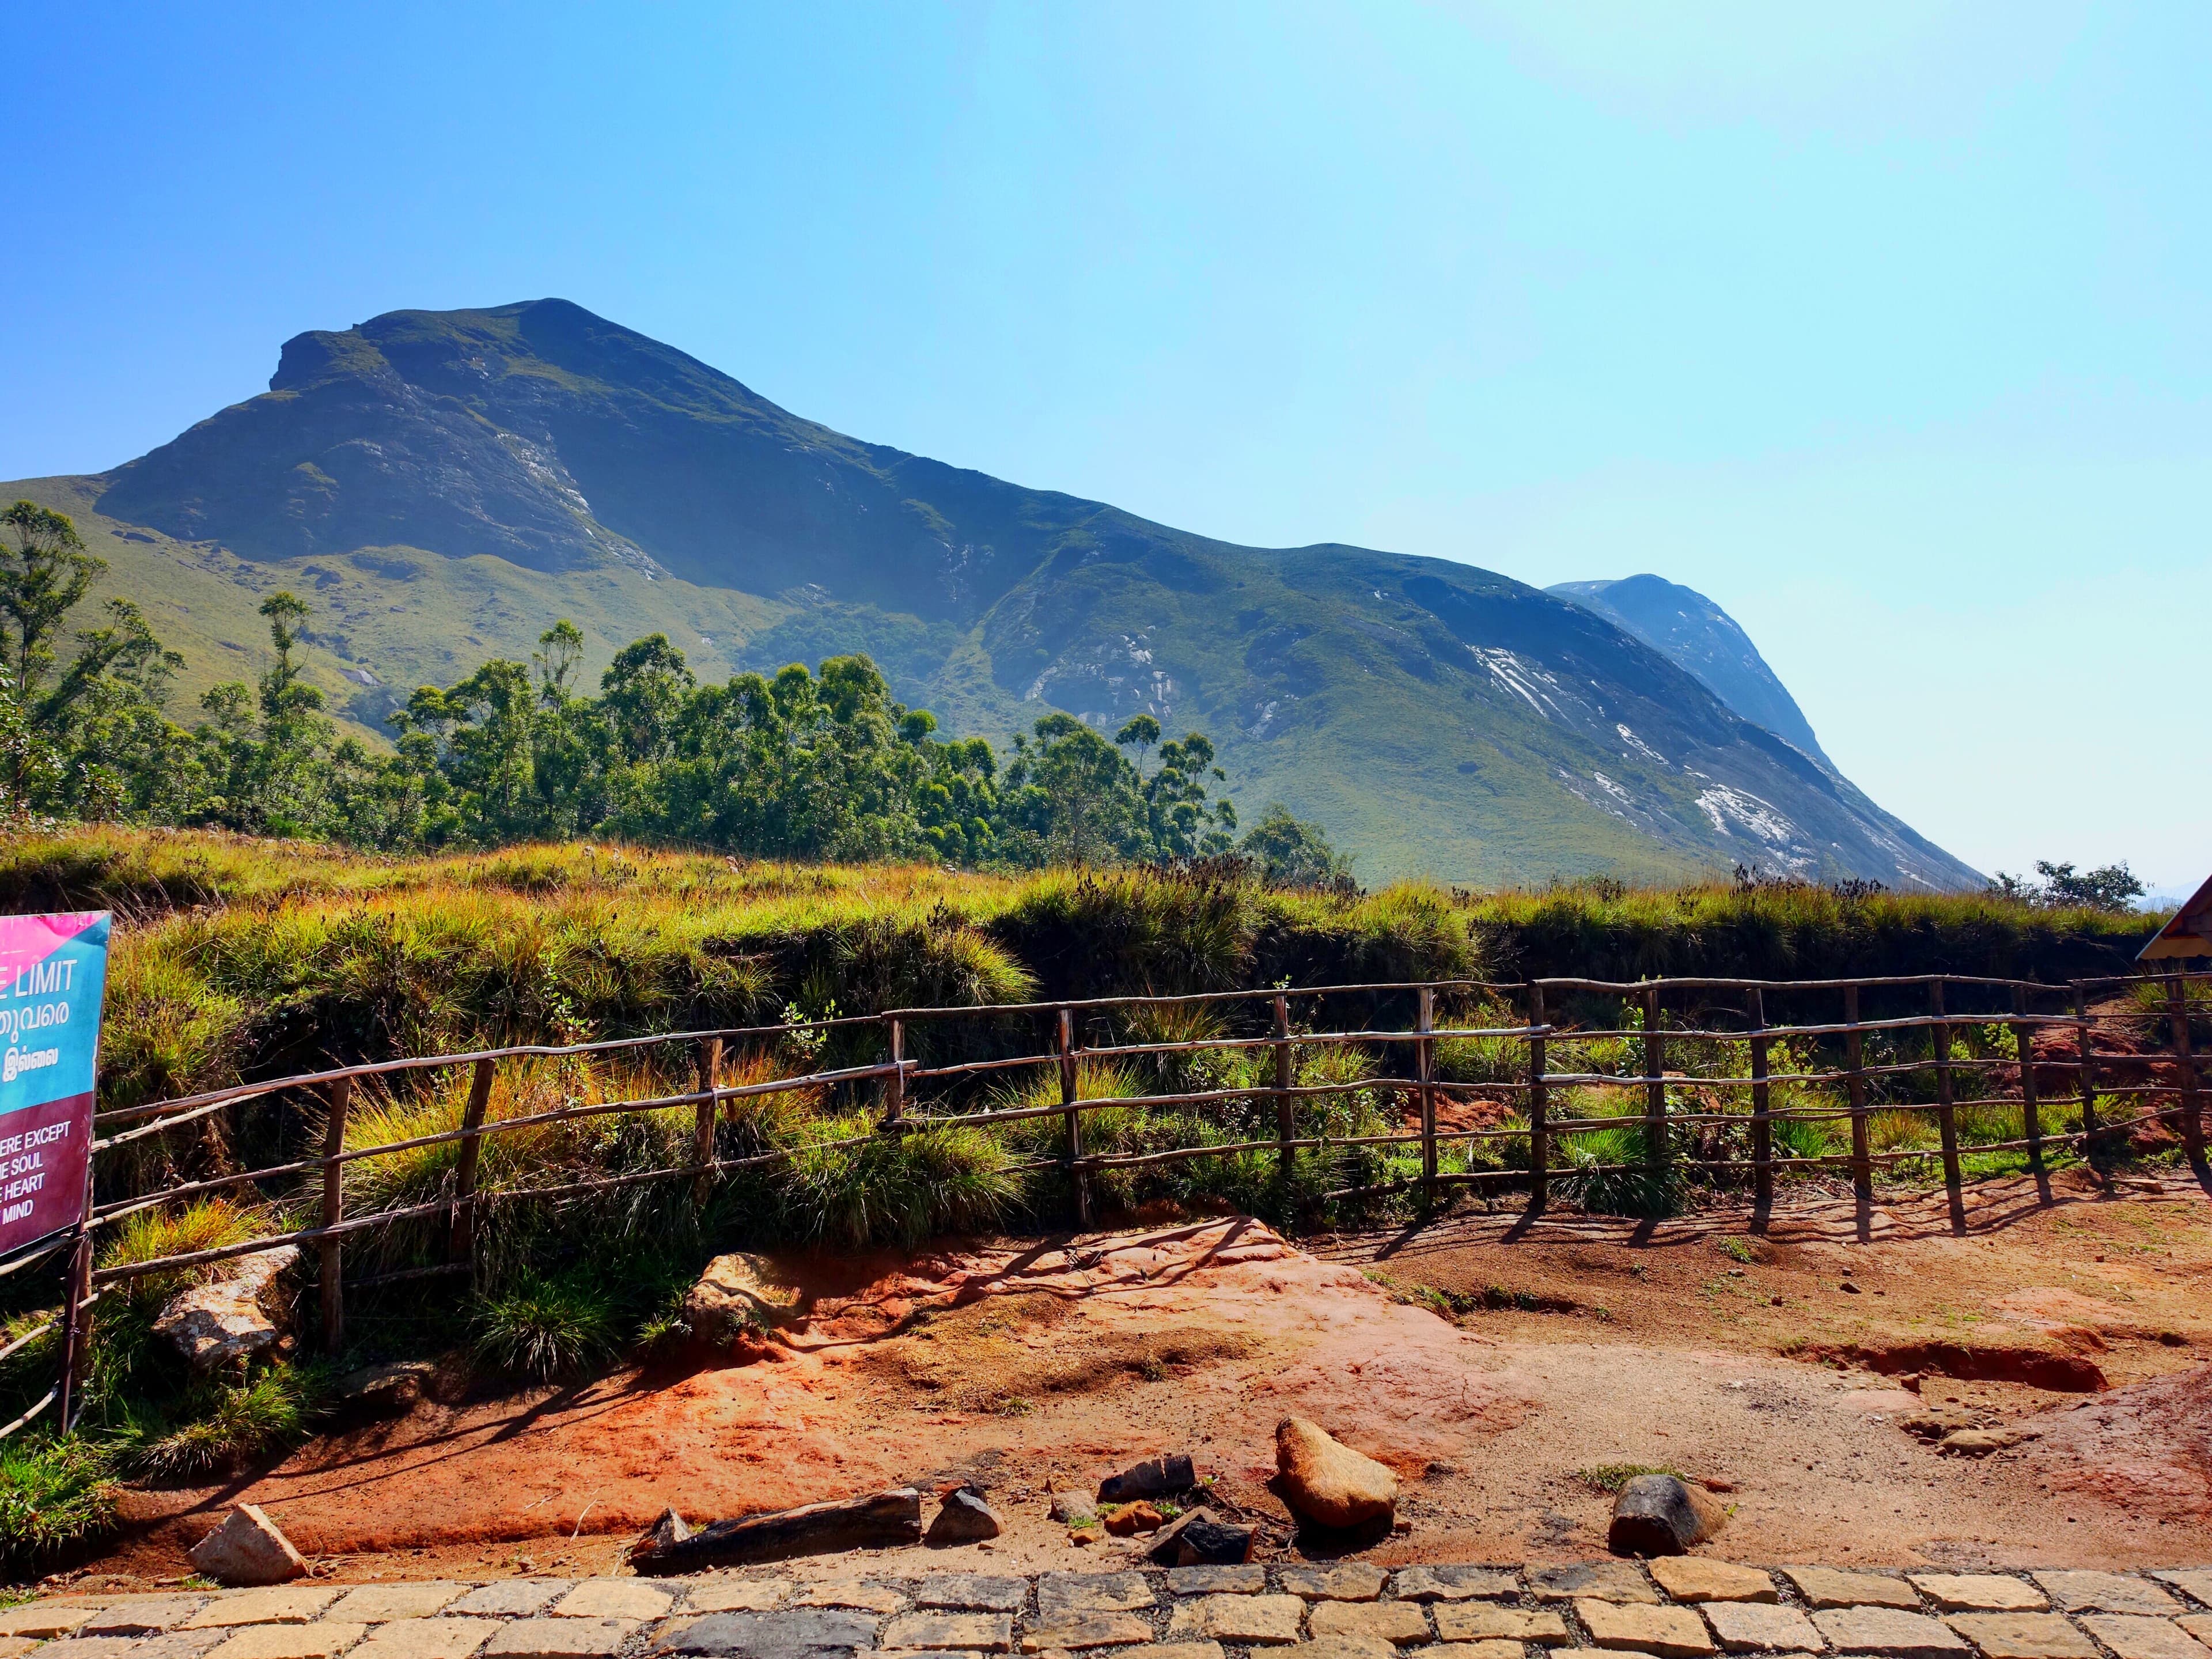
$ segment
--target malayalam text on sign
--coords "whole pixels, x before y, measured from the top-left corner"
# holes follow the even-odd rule
[[[111,918],[106,911],[0,918],[0,1255],[76,1224],[83,1215],[100,1028]]]

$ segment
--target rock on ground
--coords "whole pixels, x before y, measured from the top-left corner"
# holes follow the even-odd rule
[[[1615,1554],[1648,1557],[1680,1555],[1710,1538],[1725,1524],[1726,1510],[1717,1499],[1671,1474],[1645,1474],[1628,1480],[1616,1499],[1608,1529],[1607,1547]]]
[[[1287,1417],[1279,1421],[1276,1432],[1278,1468],[1285,1502],[1301,1518],[1328,1528],[1349,1528],[1395,1516],[1396,1479],[1387,1467],[1337,1442],[1313,1422],[1300,1417]]]
[[[1000,1518],[981,1498],[963,1487],[948,1495],[926,1534],[926,1542],[933,1545],[956,1545],[997,1538],[1002,1530]]]
[[[801,1290],[783,1281],[766,1257],[747,1253],[731,1253],[712,1259],[684,1299],[684,1317],[695,1341],[712,1348],[723,1348],[740,1338],[768,1328],[790,1323],[804,1313],[808,1301]]]
[[[308,1567],[299,1553],[257,1504],[245,1504],[235,1506],[223,1522],[187,1553],[195,1570],[226,1587],[276,1584],[305,1576]]]
[[[290,1321],[290,1301],[282,1278],[298,1259],[295,1247],[286,1246],[227,1262],[228,1277],[181,1291],[166,1304],[154,1323],[155,1331],[170,1341],[197,1374],[214,1371],[273,1347]]]

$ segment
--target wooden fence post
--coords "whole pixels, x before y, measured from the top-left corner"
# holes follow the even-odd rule
[[[335,1356],[342,1351],[343,1337],[343,1307],[342,1274],[342,1238],[330,1236],[319,1241],[320,1307],[325,1353]],[[330,1085],[323,1155],[325,1160],[333,1159],[343,1150],[345,1125],[353,1089],[352,1078],[339,1078]],[[338,1225],[343,1218],[343,1164],[327,1161],[322,1166],[323,1187],[320,1225],[326,1229]]]
[[[896,1018],[888,1019],[887,1036],[890,1062],[893,1068],[886,1082],[886,1108],[884,1122],[886,1127],[898,1125],[902,1119],[905,1099],[903,1062],[903,1022]]]
[[[2169,1001],[2175,1050],[2179,1070],[2183,1137],[2187,1155],[2192,1164],[2201,1164],[2204,1156],[2204,1140],[2186,1001],[2186,981],[2178,971],[2169,981]]]
[[[701,1039],[695,1054],[697,1097],[695,1111],[693,1163],[701,1170],[694,1183],[694,1205],[703,1207],[711,1194],[713,1181],[711,1167],[714,1160],[717,1103],[714,1092],[719,1084],[723,1040],[718,1036]]]
[[[1936,1070],[1937,1120],[1945,1182],[1954,1216],[1962,1206],[1962,1177],[1957,1133],[1949,1025],[1943,1017],[1946,1013],[1944,981],[1939,976],[1929,981],[1930,1012],[1935,1018],[1930,1035]]]
[[[1092,1225],[1092,1203],[1088,1173],[1082,1166],[1083,1152],[1080,1113],[1077,1104],[1079,1095],[1079,1075],[1073,1034],[1073,1010],[1064,1007],[1057,1012],[1057,1048],[1069,1168],[1073,1177],[1079,1225],[1086,1231]]]
[[[2094,1082],[2094,1054],[2091,1037],[2085,991],[2078,981],[2073,986],[2073,1004],[2076,1031],[2082,1154],[2085,1161],[2094,1166],[2100,1150]]]
[[[1652,1178],[1664,1181],[1668,1155],[1666,1136],[1666,1097],[1663,1067],[1663,1041],[1660,1030],[1659,991],[1656,986],[1648,988],[1644,994],[1644,1012],[1645,1066],[1645,1107],[1646,1162]]]
[[[1294,1097],[1290,1091],[1295,1083],[1295,1056],[1290,1040],[1290,1011],[1288,996],[1279,994],[1273,999],[1273,1034],[1272,1045],[1275,1077],[1273,1091],[1279,1145],[1278,1175],[1286,1191],[1294,1169],[1296,1133]]]
[[[1749,990],[1747,1010],[1753,1028],[1750,1038],[1750,1060],[1752,1110],[1751,1135],[1753,1169],[1755,1212],[1762,1215],[1771,1209],[1773,1195],[1773,1173],[1769,1072],[1769,1039],[1764,1035],[1765,1019],[1762,988],[1753,987]]]
[[[1433,1084],[1434,1041],[1425,1034],[1434,1030],[1434,989],[1425,985],[1417,993],[1417,1030],[1423,1034],[1415,1040],[1416,1075],[1419,1090],[1422,1140],[1422,1179],[1425,1191],[1433,1200],[1438,1173],[1437,1100]]]
[[[1851,1127],[1851,1164],[1855,1194],[1862,1202],[1872,1200],[1872,1169],[1866,1081],[1863,1068],[1863,1043],[1862,1032],[1857,1029],[1861,1019],[1859,987],[1854,983],[1844,988],[1846,1033],[1846,1083]]]
[[[78,1374],[89,1346],[84,1320],[90,1310],[84,1305],[89,1298],[93,1242],[85,1224],[81,1222],[64,1267],[61,1367],[57,1395],[58,1432],[66,1435],[72,1425]]]
[[[471,1083],[461,1126],[465,1134],[459,1143],[455,1199],[449,1227],[448,1257],[454,1261],[473,1261],[477,1183],[481,1150],[481,1132],[486,1115],[494,1078],[495,1062],[488,1057],[475,1061]]]
[[[2045,1174],[2042,1143],[2042,1133],[2033,1050],[2033,1026],[2024,1018],[2032,1011],[2027,987],[2016,984],[2013,988],[2014,1014],[2014,1036],[2020,1065],[2024,1138],[2027,1141],[2030,1170],[2039,1178]]]
[[[1529,1077],[1528,1105],[1531,1159],[1528,1213],[1541,1214],[1547,1206],[1550,1138],[1547,1123],[1547,1094],[1546,1084],[1547,1041],[1542,1035],[1533,1035],[1528,1039]],[[1547,1023],[1543,986],[1532,982],[1528,988],[1528,1021],[1540,1031]]]

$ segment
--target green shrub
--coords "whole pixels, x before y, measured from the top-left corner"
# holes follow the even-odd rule
[[[857,1116],[821,1118],[806,1126],[805,1144],[777,1179],[787,1234],[854,1249],[875,1243],[916,1244],[937,1232],[982,1231],[997,1226],[1024,1203],[1025,1185],[1004,1139],[981,1127],[948,1124],[893,1135],[876,1133],[872,1119]]]
[[[243,1385],[219,1385],[211,1401],[191,1402],[184,1425],[146,1442],[131,1460],[136,1468],[161,1480],[238,1471],[297,1443],[307,1432],[314,1413],[315,1391],[309,1378],[287,1364],[265,1369]]]
[[[474,1316],[474,1355],[480,1364],[501,1376],[520,1381],[544,1382],[580,1375],[614,1355],[617,1313],[614,1300],[603,1287],[572,1273],[560,1277],[520,1276],[512,1285],[484,1297]]]
[[[117,1525],[116,1484],[108,1453],[82,1437],[0,1443],[0,1559],[11,1572],[33,1571],[68,1546],[104,1536]]]

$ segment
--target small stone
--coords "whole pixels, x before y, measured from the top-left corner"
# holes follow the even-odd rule
[[[290,1295],[281,1276],[298,1261],[296,1247],[286,1246],[231,1260],[220,1268],[228,1277],[186,1289],[171,1298],[154,1321],[153,1331],[168,1340],[196,1374],[206,1375],[275,1346],[289,1321]]]
[[[1966,1643],[1954,1632],[1933,1618],[1887,1606],[1850,1606],[1819,1612],[1814,1615],[1814,1624],[1832,1645],[1843,1653],[1888,1656],[1888,1659],[1957,1659],[1968,1652]]]
[[[1205,1594],[1255,1594],[1264,1591],[1266,1584],[1265,1568],[1258,1564],[1208,1565],[1174,1568],[1167,1573],[1167,1584],[1171,1594],[1179,1596]]]
[[[419,1404],[437,1369],[432,1361],[404,1360],[367,1367],[342,1375],[332,1386],[331,1413],[343,1420],[355,1421],[390,1419],[403,1416]]]
[[[877,1620],[860,1613],[829,1609],[784,1610],[770,1613],[744,1612],[711,1614],[684,1622],[662,1635],[653,1650],[656,1654],[708,1656],[709,1659],[810,1659],[811,1656],[848,1654],[873,1647]]]
[[[675,1602],[675,1589],[653,1582],[635,1578],[597,1577],[582,1580],[550,1610],[557,1617],[627,1620],[642,1623],[665,1616]]]
[[[1397,1481],[1389,1468],[1340,1443],[1305,1418],[1288,1417],[1279,1421],[1276,1432],[1278,1468],[1288,1505],[1303,1519],[1328,1528],[1348,1528],[1378,1521],[1387,1524],[1395,1515]]]
[[[362,1625],[319,1621],[307,1624],[264,1624],[238,1628],[226,1639],[209,1650],[209,1659],[332,1659],[361,1639],[368,1628]]]
[[[1204,1638],[1237,1644],[1287,1644],[1296,1642],[1304,1604],[1297,1596],[1285,1595],[1209,1595],[1188,1599],[1175,1605],[1167,1633],[1170,1637]]]
[[[1782,1570],[1814,1608],[1875,1607],[1916,1610],[1920,1604],[1911,1584],[1885,1575],[1856,1572],[1822,1567],[1788,1567]]]
[[[503,1625],[485,1649],[485,1659],[609,1659],[640,1626],[635,1621],[618,1619],[527,1618]]]
[[[1634,1565],[1626,1562],[1604,1561],[1571,1566],[1537,1570],[1529,1574],[1530,1589],[1540,1601],[1549,1602],[1589,1598],[1626,1603],[1657,1603],[1660,1598]]]
[[[2008,1449],[2032,1437],[2014,1430],[2002,1429],[1960,1429],[1945,1435],[1938,1444],[1938,1450],[1949,1455],[1980,1457]]]
[[[1107,1535],[1103,1524],[1095,1522],[1072,1528],[1067,1535],[1069,1543],[1079,1547],[1103,1543]]]
[[[1027,1599],[1027,1582],[1021,1577],[966,1573],[938,1575],[924,1580],[915,1598],[918,1607],[1010,1613],[1018,1612]]]
[[[116,1600],[78,1620],[76,1632],[86,1638],[143,1636],[184,1626],[206,1602],[206,1597],[195,1595],[133,1596]]]
[[[538,1613],[572,1588],[573,1580],[518,1578],[488,1584],[470,1592],[446,1608],[449,1615],[525,1616]]]
[[[2120,1573],[2081,1571],[2036,1571],[2032,1576],[2061,1608],[2075,1612],[2094,1612],[2170,1616],[2184,1610],[2166,1592],[2153,1583]]]
[[[78,1629],[102,1610],[90,1606],[49,1601],[36,1601],[0,1611],[0,1637],[45,1638],[68,1635]]]
[[[1806,1614],[1796,1608],[1750,1600],[1715,1601],[1709,1601],[1703,1608],[1723,1649],[1729,1653],[1791,1652],[1816,1651],[1821,1645],[1820,1638]]]
[[[1717,1499],[1672,1474],[1648,1474],[1630,1478],[1616,1498],[1608,1528],[1607,1548],[1616,1554],[1654,1557],[1680,1554],[1713,1536],[1726,1522],[1726,1510]]]
[[[1052,1494],[1049,1502],[1049,1517],[1056,1523],[1073,1527],[1085,1525],[1097,1519],[1097,1504],[1085,1493],[1057,1491]]]
[[[471,1587],[462,1583],[441,1580],[368,1585],[350,1589],[325,1615],[337,1620],[375,1624],[393,1620],[424,1619],[435,1614]]]
[[[187,1552],[195,1570],[224,1585],[276,1585],[305,1576],[307,1566],[299,1553],[257,1504],[241,1504],[234,1507],[222,1522]]]
[[[2120,1659],[2212,1659],[2212,1651],[2170,1620],[2142,1615],[2095,1614],[2083,1616],[2081,1622]]]
[[[1598,1647],[1637,1651],[1664,1659],[1695,1659],[1715,1652],[1714,1640],[1696,1613],[1683,1607],[1584,1600],[1575,1602],[1576,1611]]]
[[[1335,1635],[1364,1637],[1401,1645],[1430,1641],[1430,1626],[1423,1604],[1406,1602],[1323,1601],[1314,1605],[1308,1623],[1315,1638]]]
[[[887,1585],[854,1582],[834,1582],[805,1587],[792,1598],[792,1607],[860,1610],[882,1615],[895,1613],[906,1606],[905,1594]]]
[[[1151,1644],[1154,1633],[1149,1619],[1131,1612],[1073,1613],[1036,1625],[1023,1638],[1021,1644],[1024,1652]]]
[[[1280,1569],[1281,1589],[1311,1600],[1374,1601],[1379,1596],[1388,1577],[1383,1570],[1363,1562],[1339,1562],[1319,1565],[1290,1565]]]
[[[1249,1559],[1255,1537],[1255,1528],[1225,1521],[1206,1507],[1188,1511],[1155,1534],[1147,1554],[1152,1561],[1172,1567],[1238,1565]]]
[[[1780,1597],[1769,1575],[1759,1569],[1702,1558],[1669,1555],[1656,1558],[1648,1564],[1651,1576],[1674,1601],[1692,1604],[1714,1601],[1777,1603]]]
[[[2183,1591],[2199,1603],[2212,1607],[2212,1569],[2157,1570],[2152,1576]]]
[[[981,1497],[963,1487],[947,1495],[925,1536],[925,1542],[939,1547],[975,1542],[998,1537],[1002,1529],[1000,1517]]]
[[[686,1610],[696,1614],[740,1611],[764,1611],[780,1605],[791,1589],[787,1581],[777,1578],[730,1577],[718,1580],[709,1579],[690,1584],[685,1595]]]
[[[1041,1577],[1036,1584],[1040,1620],[1074,1612],[1139,1611],[1153,1607],[1157,1600],[1152,1587],[1139,1572],[1115,1572],[1097,1574],[1050,1574]]]
[[[1512,1573],[1482,1566],[1414,1566],[1400,1570],[1394,1577],[1391,1593],[1399,1599],[1427,1601],[1446,1601],[1486,1597],[1506,1597],[1516,1594],[1518,1587]]]
[[[1943,1612],[2011,1612],[2041,1611],[2048,1606],[2044,1595],[2032,1585],[2001,1574],[1947,1574],[1908,1572],[1907,1578]]]
[[[466,1659],[502,1627],[498,1621],[484,1618],[405,1618],[373,1630],[362,1645],[352,1650],[351,1659]]]
[[[340,1589],[336,1586],[291,1586],[252,1590],[240,1595],[216,1598],[187,1620],[184,1628],[210,1628],[271,1623],[301,1624],[317,1617],[340,1595]]]
[[[1148,1459],[1100,1482],[1097,1498],[1101,1504],[1121,1503],[1178,1493],[1188,1490],[1196,1483],[1193,1462],[1189,1455],[1179,1454]]]
[[[2095,1645],[2064,1618],[2051,1613],[2002,1612],[1952,1615],[1948,1621],[1952,1627],[1982,1649],[1988,1659],[2097,1659]]]
[[[1125,1537],[1154,1531],[1165,1523],[1166,1518],[1154,1505],[1146,1502],[1132,1502],[1107,1512],[1103,1517],[1106,1531],[1114,1535]]]
[[[710,1348],[722,1348],[763,1330],[793,1322],[804,1313],[807,1299],[802,1291],[786,1281],[766,1256],[734,1252],[712,1259],[684,1299],[682,1316],[694,1341]]]
[[[1003,1613],[929,1611],[911,1613],[891,1620],[880,1638],[882,1646],[933,1650],[956,1650],[982,1653],[1004,1653],[1012,1645],[1012,1618]]]

